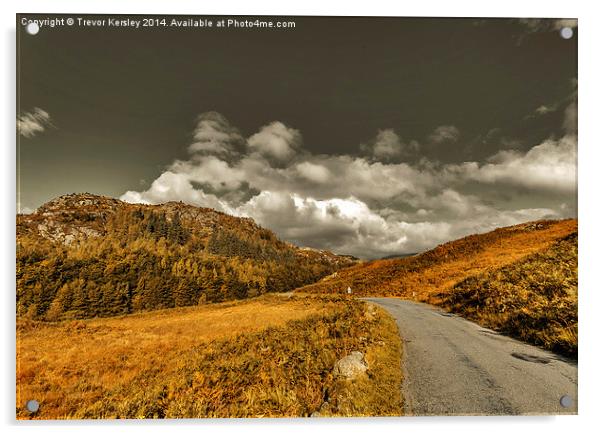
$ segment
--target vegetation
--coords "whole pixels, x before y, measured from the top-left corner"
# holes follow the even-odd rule
[[[451,290],[440,293],[434,299],[435,303],[485,326],[556,352],[575,357],[577,353],[578,302],[577,298],[578,240],[577,232],[574,232],[557,241],[550,247],[509,265],[468,278],[454,285]]]
[[[287,291],[311,282],[353,263],[352,259],[309,249],[300,249],[277,239],[273,233],[256,225],[251,219],[233,217],[213,210],[172,203],[156,206],[127,204],[118,200],[86,194],[62,196],[38,209],[34,214],[17,216],[17,316],[50,321],[110,316],[142,311],[253,297],[266,293]]]
[[[255,299],[195,307],[179,308],[117,317],[49,323],[20,318],[17,324],[17,417],[21,419],[34,418],[187,418],[210,417],[283,417],[308,416],[317,411],[323,416],[396,415],[401,411],[400,344],[395,322],[380,309],[367,309],[365,303],[342,297],[266,295]],[[335,361],[355,350],[363,351],[369,366],[366,376],[355,380],[343,380],[332,376]],[[28,398],[40,401],[40,411],[32,415],[23,409]]]
[[[357,296],[394,296],[426,302],[443,307],[486,326],[522,340],[571,357],[577,357],[577,220],[533,222],[500,229],[484,234],[473,235],[441,245],[430,251],[408,258],[389,260],[377,260],[338,271],[316,283],[300,288],[298,292],[315,293],[344,293],[349,286]]]
[[[298,289],[299,292],[314,293],[345,293],[348,287],[352,288],[354,294],[360,296],[394,296],[415,299],[421,301],[432,301],[433,295],[445,291],[468,277],[505,266],[552,245],[555,241],[576,231],[577,224],[576,220],[564,220],[560,221],[539,221],[498,229],[488,233],[472,235],[443,244],[429,251],[415,256],[398,259],[378,260],[360,264],[338,271],[316,283]]]

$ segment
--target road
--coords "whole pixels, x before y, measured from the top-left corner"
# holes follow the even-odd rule
[[[577,414],[577,364],[554,354],[499,334],[462,318],[426,304],[390,298],[368,298],[364,299],[383,307],[396,319],[404,345],[403,362],[405,413],[411,415],[512,415],[519,414],[540,415],[565,413]],[[560,400],[563,395],[569,395],[573,401],[567,409],[560,405]]]

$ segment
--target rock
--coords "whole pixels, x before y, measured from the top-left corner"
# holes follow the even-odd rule
[[[358,351],[354,351],[349,355],[344,357],[335,363],[334,372],[334,376],[343,377],[349,380],[356,378],[366,372],[368,368],[368,366],[364,359],[364,354]]]
[[[376,310],[375,306],[371,304],[367,304],[366,310],[364,314],[364,316],[366,320],[371,321],[375,319],[376,315]]]

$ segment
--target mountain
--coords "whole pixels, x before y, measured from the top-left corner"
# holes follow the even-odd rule
[[[541,220],[498,229],[487,233],[472,235],[440,245],[429,251],[413,256],[397,259],[383,259],[358,264],[326,277],[318,282],[298,289],[298,291],[316,293],[345,293],[348,287],[352,288],[353,294],[363,296],[395,296],[427,301],[435,294],[450,288],[455,284],[466,278],[491,269],[502,267],[548,247],[557,240],[577,231],[577,220]]]
[[[85,193],[61,196],[43,205],[31,214],[17,216],[17,315],[36,319],[53,320],[118,315],[139,311],[252,297],[267,292],[287,291],[312,282],[355,263],[353,258],[336,255],[330,252],[298,247],[278,239],[274,233],[257,225],[252,219],[231,216],[208,208],[200,208],[178,202],[171,202],[159,205],[129,204],[113,198]]]

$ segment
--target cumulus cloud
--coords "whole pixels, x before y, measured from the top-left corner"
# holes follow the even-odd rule
[[[476,181],[490,184],[519,186],[534,190],[543,190],[562,193],[575,192],[577,187],[577,148],[576,136],[568,135],[557,140],[549,139],[531,149],[525,153],[515,151],[503,150],[490,157],[487,163],[468,162],[460,165],[449,166],[445,169],[462,179]]]
[[[222,155],[231,155],[237,153],[237,147],[243,143],[243,139],[238,130],[230,124],[228,120],[221,114],[215,111],[211,111],[200,114],[197,118],[197,122],[193,134],[194,142],[190,144],[188,150],[192,153],[196,153]]]
[[[406,156],[416,152],[419,148],[418,142],[414,140],[405,144],[393,129],[385,129],[383,130],[379,130],[374,140],[367,144],[360,145],[360,149],[366,154],[376,160],[381,161],[389,161],[397,158]]]
[[[446,142],[457,142],[460,135],[460,132],[458,128],[452,125],[444,125],[436,128],[433,132],[429,137],[430,141],[436,144],[440,144]]]
[[[304,161],[306,162],[299,163],[296,167],[298,173],[302,177],[312,182],[319,184],[323,184],[332,180],[332,175],[328,168],[322,165],[313,163],[308,161]]]
[[[301,132],[275,120],[245,139],[220,113],[199,116],[190,150],[192,154],[187,160],[176,160],[143,191],[128,191],[121,198],[129,202],[158,203],[174,200],[216,209],[233,215],[252,217],[260,224],[273,230],[282,238],[300,245],[327,249],[366,258],[421,251],[451,239],[533,219],[571,215],[575,211],[570,202],[576,193],[576,135],[567,133],[565,137],[549,139],[525,152],[501,150],[483,162],[467,162],[460,164],[443,164],[422,158],[413,163],[400,161],[400,157],[411,150],[392,129],[380,130],[368,146],[363,146],[364,156],[315,154],[303,149]],[[433,134],[440,143],[459,140],[459,131],[453,125],[436,128]],[[531,191],[529,204],[512,198],[513,192]],[[494,200],[506,191],[510,197]]]
[[[265,157],[274,159],[280,162],[287,161],[294,155],[301,144],[301,135],[299,131],[288,127],[281,122],[273,122],[261,128],[259,132],[255,134],[248,139],[248,144],[250,148]]]
[[[26,112],[17,118],[17,130],[20,135],[27,138],[32,138],[37,134],[45,131],[47,127],[52,125],[49,113],[42,109],[37,107],[36,107],[30,112]]]

